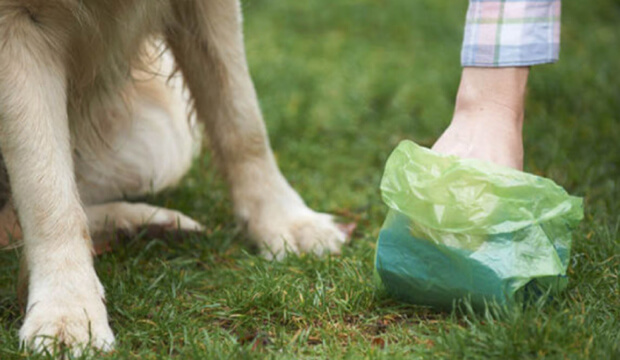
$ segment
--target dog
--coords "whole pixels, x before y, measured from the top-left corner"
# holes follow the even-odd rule
[[[175,185],[189,168],[200,140],[192,116],[202,125],[218,167],[228,183],[236,215],[265,257],[282,258],[287,252],[338,253],[347,238],[330,215],[312,211],[281,175],[273,156],[247,64],[243,44],[241,11],[239,0],[0,0],[0,146],[5,172],[0,223],[23,238],[22,275],[27,282],[26,315],[19,333],[21,344],[36,352],[49,351],[60,344],[77,354],[95,349],[106,351],[112,349],[115,341],[104,305],[104,290],[93,268],[93,235],[114,227],[133,232],[144,223],[168,229],[200,231],[202,225],[177,211],[126,201]],[[181,76],[187,90],[177,81]]]

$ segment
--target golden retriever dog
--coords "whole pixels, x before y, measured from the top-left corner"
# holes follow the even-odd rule
[[[146,223],[171,229],[200,230],[200,224],[176,211],[124,201],[174,185],[189,168],[199,140],[191,116],[201,123],[219,168],[228,182],[236,215],[265,256],[279,258],[290,252],[337,253],[347,238],[329,215],[311,211],[280,173],[271,150],[244,53],[239,0],[0,0],[0,148],[6,172],[0,221],[5,230],[24,238],[22,275],[27,281],[26,315],[19,334],[21,343],[34,351],[48,351],[60,344],[77,353],[90,349],[108,350],[114,347],[114,335],[108,323],[103,288],[93,268],[93,247],[91,236],[112,226],[130,231]],[[22,228],[7,229],[17,218]],[[178,81],[182,75],[188,95]],[[162,55],[162,44],[172,56]]]

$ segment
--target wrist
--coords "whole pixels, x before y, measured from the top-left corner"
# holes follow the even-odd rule
[[[466,114],[470,117],[475,114],[496,114],[503,118],[507,117],[523,120],[524,104],[529,67],[512,67],[510,68],[464,68],[457,96],[455,111],[455,115]]]

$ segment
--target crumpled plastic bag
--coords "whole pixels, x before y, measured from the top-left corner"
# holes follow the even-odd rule
[[[566,272],[570,253],[572,232],[583,217],[583,199],[567,195],[566,191],[548,179],[482,161],[443,155],[421,147],[410,141],[403,141],[388,159],[381,185],[382,198],[390,209],[379,236],[375,260],[375,279],[390,295],[405,302],[442,308],[450,308],[461,299],[469,299],[473,307],[479,309],[492,302],[502,305],[510,305],[527,295],[544,292],[554,293],[565,288],[567,283]]]

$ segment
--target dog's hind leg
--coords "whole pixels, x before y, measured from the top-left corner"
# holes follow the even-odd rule
[[[287,251],[295,252],[338,253],[346,238],[329,215],[312,211],[292,188],[279,171],[270,147],[253,85],[248,71],[242,39],[240,5],[238,1],[193,0],[189,1],[172,2],[175,21],[167,26],[167,38],[193,97],[199,120],[204,122],[215,157],[230,186],[236,214],[242,223],[246,225],[250,235],[258,244],[266,257],[283,257]]]
[[[64,9],[71,2],[13,2],[1,1],[0,6],[0,132],[0,146],[9,176],[13,200],[22,226],[24,241],[24,255],[28,263],[29,293],[24,323],[20,330],[20,338],[23,344],[37,351],[54,351],[60,342],[78,354],[89,346],[105,350],[112,346],[114,338],[108,323],[103,290],[93,266],[91,239],[87,230],[87,220],[81,205],[74,175],[67,109],[67,91],[65,61],[67,38],[63,25],[72,21],[70,9]],[[45,11],[52,16],[43,16],[38,11]]]
[[[4,248],[8,246],[13,247],[12,245],[17,244],[17,241],[22,239],[22,234],[20,225],[17,216],[15,212],[14,206],[9,202],[4,205],[0,211],[0,249]]]

